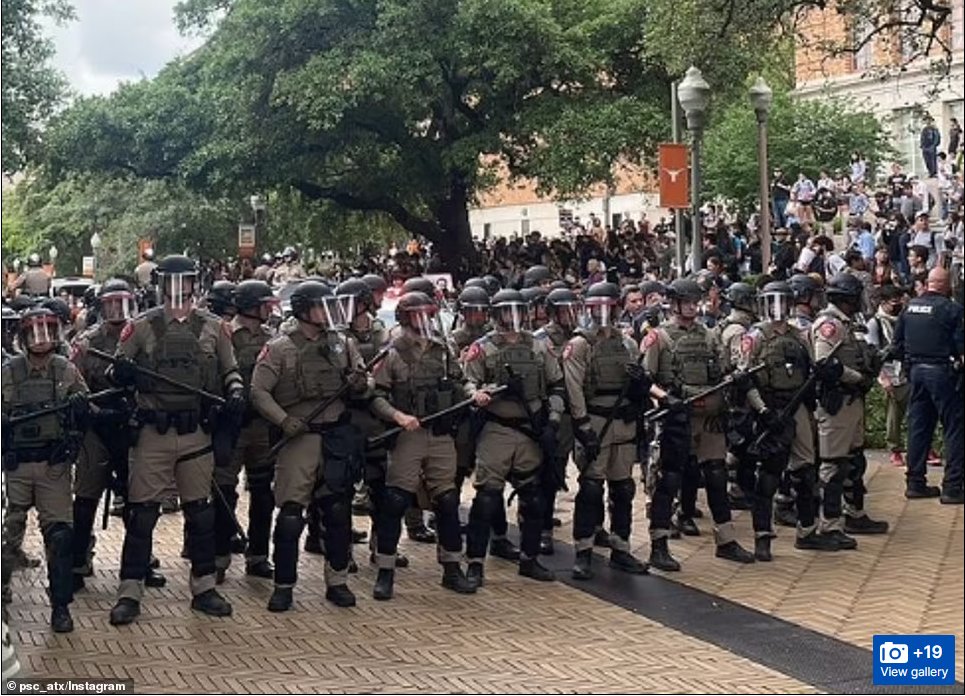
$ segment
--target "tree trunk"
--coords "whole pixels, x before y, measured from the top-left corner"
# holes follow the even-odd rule
[[[442,236],[433,240],[433,249],[439,252],[448,270],[456,276],[463,279],[476,272],[478,261],[475,245],[473,244],[469,219],[469,195],[465,186],[454,182],[450,190],[450,196],[435,207],[436,218],[442,230]]]

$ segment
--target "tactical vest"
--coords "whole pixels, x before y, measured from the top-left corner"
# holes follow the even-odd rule
[[[259,328],[257,331],[253,332],[246,329],[233,331],[231,340],[234,350],[239,372],[243,379],[246,389],[250,386],[251,378],[257,358],[263,347],[271,337],[265,331]]]
[[[622,335],[612,334],[604,338],[593,339],[588,337],[591,353],[588,367],[584,379],[584,391],[586,400],[590,400],[598,396],[620,395],[627,379],[626,366],[631,359],[626,348]]]
[[[310,341],[300,331],[288,335],[297,348],[297,360],[295,370],[295,385],[299,401],[323,400],[337,393],[344,383],[344,375],[349,365],[348,346],[344,338],[333,332],[329,332],[315,341]]]
[[[364,333],[353,331],[349,332],[355,340],[360,354],[365,363],[369,363],[382,348],[386,342],[386,335],[384,329],[380,328],[375,328]]]
[[[762,390],[770,392],[793,392],[800,388],[807,379],[810,369],[810,358],[807,350],[798,337],[796,331],[790,327],[784,333],[779,333],[772,324],[762,324],[757,327],[762,333],[764,342],[761,357],[765,367],[756,374],[756,381]]]
[[[498,349],[485,357],[485,364],[487,381],[498,384],[507,384],[511,380],[506,365],[510,366],[520,380],[523,392],[522,396],[526,401],[543,400],[546,395],[543,357],[536,352],[532,336],[528,334],[521,334],[520,340],[514,343],[507,342],[500,334],[494,332],[490,334],[490,340]]]
[[[89,389],[93,392],[105,390],[115,386],[106,377],[106,364],[101,359],[87,355],[84,375]],[[100,323],[86,338],[89,346],[111,355],[115,353],[118,342],[118,336],[109,334],[104,323]]]
[[[721,379],[721,371],[711,331],[697,322],[689,330],[672,323],[662,327],[670,340],[670,347],[660,352],[657,371],[657,381],[662,385],[669,386],[679,391],[683,387],[703,387],[717,385]]]
[[[58,393],[58,386],[65,378],[67,370],[67,360],[58,354],[50,357],[49,376],[39,376],[31,373],[27,356],[17,355],[10,360],[10,365],[14,387],[13,402],[11,406],[11,417],[24,415],[59,404],[63,395]],[[13,447],[15,451],[37,450],[59,444],[65,437],[61,414],[56,413],[27,421],[12,428]]]
[[[187,322],[168,322],[162,308],[157,308],[148,319],[156,341],[151,351],[139,353],[136,359],[137,364],[195,388],[217,393],[219,392],[217,357],[213,348],[205,353],[199,339],[207,319],[204,314],[193,312]],[[173,386],[139,375],[137,385],[139,391],[152,394],[156,397],[159,409],[163,411],[199,411],[201,406],[200,397]]]
[[[402,411],[421,418],[451,406],[455,403],[455,385],[450,378],[449,365],[450,357],[445,347],[433,342],[418,358],[407,352],[398,353],[408,366],[408,377],[404,380],[397,380],[392,384],[391,397],[393,406]]]
[[[843,328],[843,334],[839,339],[842,343],[841,348],[834,354],[844,366],[863,373],[868,370],[866,343],[857,339],[854,330],[854,324],[848,319],[844,318],[828,309],[821,312],[815,322],[812,330],[820,333],[820,328],[823,323],[832,319],[838,320]]]

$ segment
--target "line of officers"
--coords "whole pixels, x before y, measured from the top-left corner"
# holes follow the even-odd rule
[[[121,279],[104,282],[98,300],[100,321],[77,338],[64,358],[59,317],[40,305],[20,315],[18,352],[3,364],[4,470],[12,517],[24,525],[28,508],[36,506],[47,552],[53,630],[73,630],[68,605],[91,571],[97,501],[116,478],[123,484],[125,534],[112,625],[128,624],[139,616],[145,586],[163,584],[150,550],[161,503],[175,489],[182,502],[193,609],[214,616],[229,616],[232,607],[217,589],[229,569],[240,470],[250,498],[245,573],[275,582],[267,609],[282,612],[292,607],[301,535],[307,524],[324,542],[326,599],[342,608],[356,604],[350,585],[352,495],[363,481],[370,497],[375,600],[392,598],[396,570],[409,562],[397,552],[403,518],[413,506],[434,511],[442,586],[458,593],[475,593],[484,583],[487,551],[518,560],[518,574],[541,582],[555,579],[539,558],[553,552],[554,504],[572,458],[579,473],[572,530],[575,579],[593,578],[594,545],[609,547],[609,566],[630,574],[681,570],[667,542],[680,533],[697,534],[697,488],[705,487],[719,558],[739,563],[771,560],[775,492],[785,509],[778,518],[796,526],[796,549],[833,552],[857,547],[852,534],[886,532],[888,523],[872,520],[864,511],[863,400],[881,364],[859,334],[860,280],[836,275],[823,293],[807,275],[767,284],[760,293],[740,282],[730,288],[731,314],[713,330],[697,320],[702,289],[693,279],[677,279],[666,288],[667,316],[655,311],[634,336],[621,321],[622,289],[610,282],[595,283],[580,297],[540,266],[528,269],[522,290],[500,288],[493,277],[470,279],[458,299],[456,322],[443,324],[431,281],[410,278],[394,311],[399,325],[388,331],[375,316],[387,284],[378,275],[349,280],[333,287],[320,279],[304,279],[291,295],[291,316],[270,330],[278,302],[266,282],[247,279],[232,289],[230,320],[197,306],[198,270],[190,258],[168,255],[154,269],[160,305],[135,316],[134,295]],[[646,562],[630,553],[637,462],[645,467],[651,551]],[[736,478],[753,512],[753,552],[740,545],[731,517],[728,478]],[[518,501],[519,549],[506,538],[506,483]],[[475,490],[465,529],[458,518],[462,484],[470,476]],[[818,390],[793,403],[813,374]],[[729,388],[707,394],[726,378]]]

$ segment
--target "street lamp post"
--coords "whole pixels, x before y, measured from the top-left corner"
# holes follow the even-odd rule
[[[760,214],[759,219],[759,233],[761,242],[762,262],[762,271],[767,273],[771,263],[771,223],[768,166],[767,141],[767,122],[769,110],[773,101],[773,93],[763,77],[759,77],[749,91],[750,100],[755,113],[758,126],[758,151]]]
[[[691,213],[692,217],[691,252],[691,272],[699,272],[701,265],[700,183],[700,149],[706,113],[710,97],[710,87],[697,67],[691,66],[686,72],[684,78],[677,87],[677,96],[686,116],[687,126],[692,135],[691,162]]]
[[[59,251],[55,245],[53,245],[49,248],[48,253],[51,265],[51,275],[56,277],[56,260],[59,254]]]
[[[94,263],[93,264],[93,280],[96,281],[99,263],[98,262],[98,253],[103,241],[97,231],[95,231],[90,238],[90,243],[92,250]]]

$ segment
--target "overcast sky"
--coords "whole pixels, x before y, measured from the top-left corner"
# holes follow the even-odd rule
[[[190,52],[202,42],[199,38],[179,35],[173,19],[173,8],[178,0],[71,0],[77,19],[62,26],[47,26],[56,47],[55,65],[65,73],[74,91],[83,95],[111,93],[121,81],[133,81],[145,77],[153,77],[165,64],[176,56]]]

